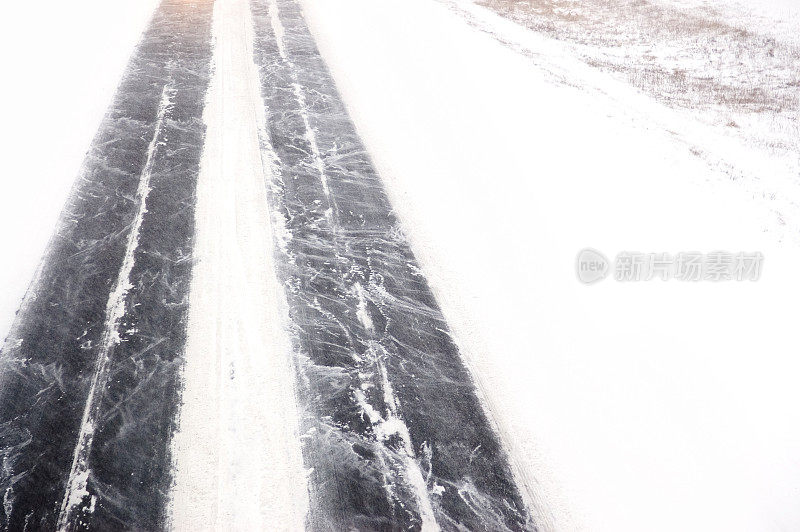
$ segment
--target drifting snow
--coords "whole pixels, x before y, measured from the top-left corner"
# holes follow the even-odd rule
[[[667,105],[612,74],[587,65],[570,44],[529,30],[488,10],[459,2],[338,0],[327,2],[304,1],[305,14],[354,118],[389,188],[393,201],[463,351],[467,354],[489,406],[534,500],[553,511],[549,526],[558,529],[627,530],[796,528],[800,518],[793,494],[799,489],[800,421],[793,311],[790,294],[798,293],[797,216],[790,216],[797,191],[792,156],[780,157],[743,137],[731,138],[705,115]],[[764,274],[758,283],[620,283],[609,280],[592,287],[581,286],[574,275],[575,254],[590,245],[613,257],[618,251],[761,251],[766,256]]]

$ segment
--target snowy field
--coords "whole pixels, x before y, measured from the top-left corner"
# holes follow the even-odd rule
[[[674,33],[620,26],[599,0],[510,3],[503,0],[302,0],[306,18],[382,177],[418,258],[430,282],[535,507],[554,530],[788,530],[800,527],[800,395],[795,329],[800,235],[797,67],[800,9],[793,0],[757,4],[738,1],[660,0],[649,5],[725,28],[715,57],[705,46],[716,38],[703,29],[675,44]],[[0,197],[0,332],[5,335],[128,58],[157,1],[81,2],[14,3],[0,25],[1,55],[9,76],[2,88],[4,175]],[[612,257],[619,252],[760,251],[766,259],[759,282],[605,282],[586,287],[577,281],[573,264],[579,249],[593,247]],[[763,78],[774,82],[763,110],[753,108],[759,98],[732,101],[726,94],[757,88]],[[719,65],[713,100],[693,82]],[[686,86],[661,73],[685,72]],[[230,304],[248,291],[238,285]],[[642,69],[658,70],[660,76],[641,76]],[[548,13],[532,8],[547,3]]]

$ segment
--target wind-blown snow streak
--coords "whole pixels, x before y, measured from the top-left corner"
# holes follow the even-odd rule
[[[135,263],[135,254],[139,244],[140,231],[147,209],[147,200],[151,189],[150,184],[155,155],[160,143],[159,139],[164,121],[170,107],[173,90],[170,82],[166,82],[162,92],[154,135],[148,147],[146,163],[141,175],[137,192],[138,208],[129,232],[122,265],[116,282],[108,300],[100,350],[81,422],[79,435],[60,513],[58,528],[64,531],[75,516],[74,512],[80,505],[84,497],[89,494],[86,488],[89,475],[88,459],[94,438],[95,423],[99,410],[99,397],[103,392],[108,376],[108,364],[115,346],[120,343],[119,324],[125,314],[126,306],[126,297],[132,286],[130,277]]]
[[[422,530],[433,531],[440,529],[435,517],[427,487],[427,482],[416,459],[408,427],[398,412],[398,399],[395,394],[387,373],[383,358],[386,354],[380,345],[376,343],[368,351],[378,371],[383,391],[383,401],[386,406],[387,414],[384,418],[369,404],[362,390],[356,390],[355,394],[359,404],[368,416],[380,439],[386,441],[396,435],[400,437],[402,444],[401,456],[405,467],[406,480],[411,486],[416,496],[422,522]],[[365,292],[361,284],[357,282],[354,286],[358,299],[357,316],[366,330],[374,334],[374,323],[368,313]]]
[[[330,204],[331,197],[323,162],[317,141],[315,133],[309,121],[308,109],[303,89],[297,79],[296,68],[287,54],[285,41],[285,31],[279,16],[279,8],[275,0],[270,0],[269,4],[270,21],[276,40],[277,49],[283,61],[287,63],[292,81],[293,92],[299,106],[299,110],[305,130],[305,138],[308,142],[312,152],[314,168],[318,171],[323,189]]]

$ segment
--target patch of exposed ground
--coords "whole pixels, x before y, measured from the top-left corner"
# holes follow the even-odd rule
[[[718,11],[705,7],[690,10],[650,0],[475,0],[481,5],[532,30],[574,45],[584,61],[593,66],[613,73],[644,92],[673,107],[709,111],[716,115],[714,121],[735,128],[754,114],[767,114],[770,124],[757,133],[759,143],[775,148],[797,151],[797,135],[786,133],[797,130],[797,120],[800,115],[800,50],[795,45],[727,21]]]

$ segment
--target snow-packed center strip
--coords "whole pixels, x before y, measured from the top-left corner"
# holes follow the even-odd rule
[[[193,270],[182,411],[173,446],[176,471],[172,503],[171,525],[178,530],[298,530],[303,528],[307,497],[298,430],[290,345],[285,327],[287,313],[285,297],[275,275],[273,243],[266,192],[267,179],[259,142],[259,130],[264,115],[253,58],[252,27],[247,0],[217,0],[214,12],[214,70],[204,112],[207,134],[198,185],[195,236],[197,262]]]

